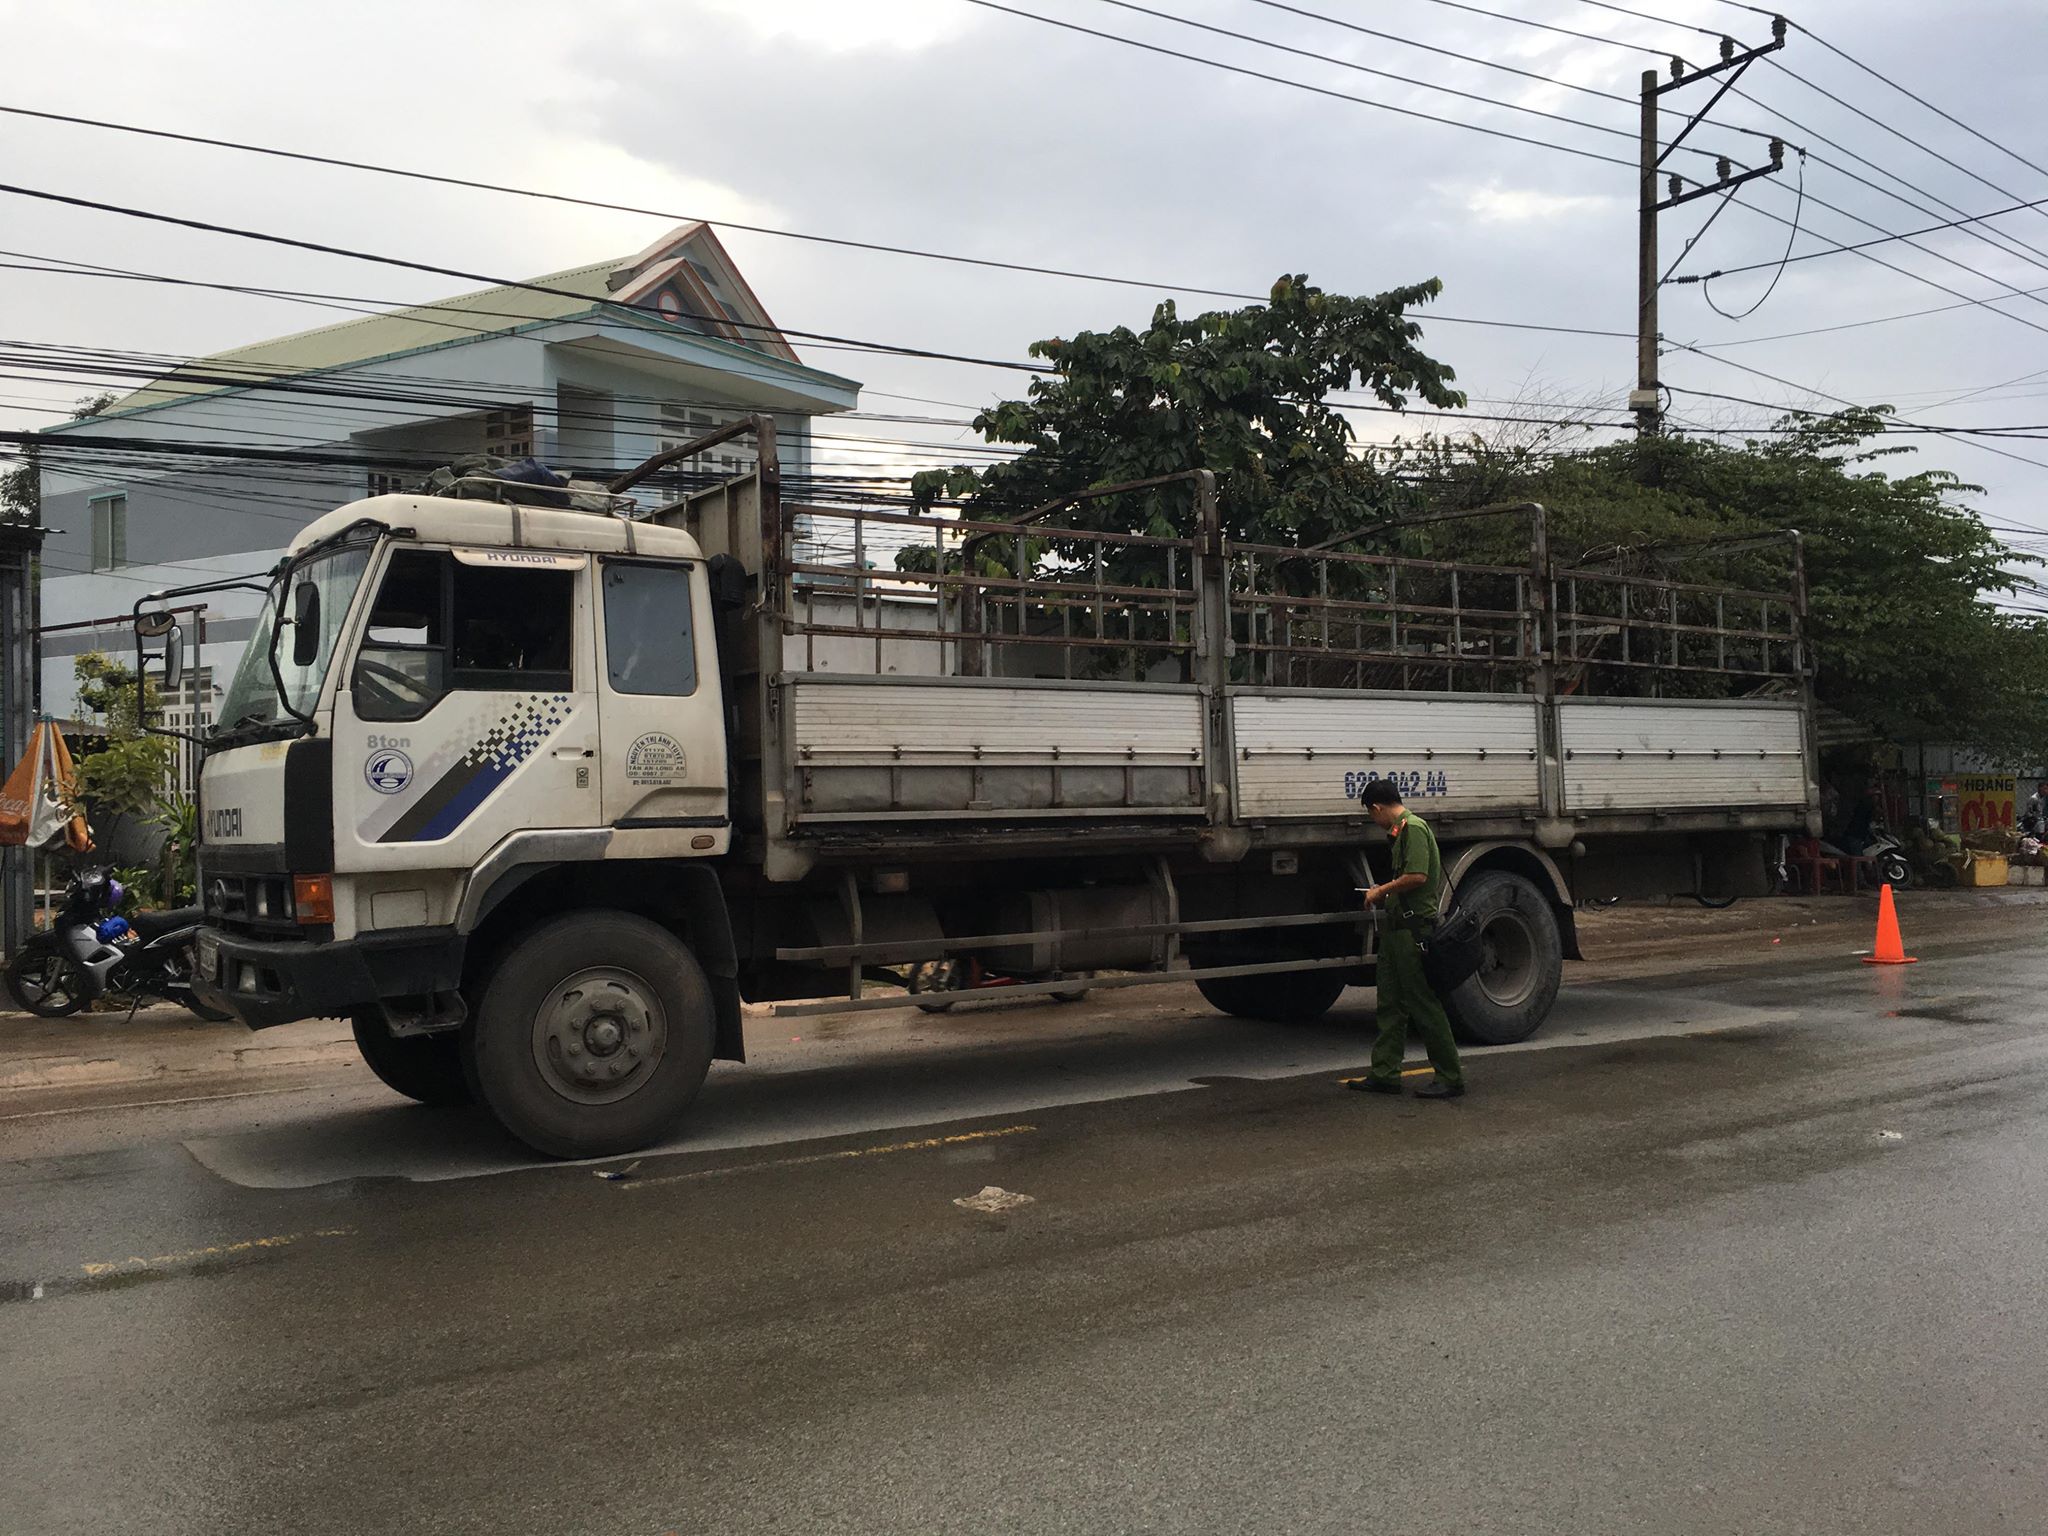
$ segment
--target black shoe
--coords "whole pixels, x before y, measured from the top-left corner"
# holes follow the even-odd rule
[[[1369,1076],[1348,1081],[1345,1086],[1356,1091],[1399,1096],[1403,1091],[1399,1080],[1382,1080]]]
[[[1466,1091],[1464,1084],[1447,1084],[1440,1078],[1433,1078],[1429,1083],[1417,1089],[1414,1096],[1420,1099],[1453,1099],[1463,1097]]]

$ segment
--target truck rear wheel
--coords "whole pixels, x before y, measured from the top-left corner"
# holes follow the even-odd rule
[[[1444,1005],[1459,1038],[1469,1043],[1491,1045],[1514,1043],[1532,1036],[1548,1016],[1562,977],[1562,946],[1556,916],[1548,900],[1528,879],[1505,871],[1489,870],[1475,875],[1456,892],[1455,909],[1479,914],[1483,954],[1478,972],[1444,996]]]
[[[509,948],[462,1033],[477,1094],[510,1134],[542,1154],[567,1158],[604,1156],[642,1148],[671,1129],[694,1100],[708,1071],[714,1044],[714,1003],[704,973],[693,955],[671,932],[642,917],[617,911],[596,911],[558,918],[530,931]]]
[[[394,1038],[378,1011],[364,1009],[351,1015],[352,1030],[362,1058],[376,1077],[395,1092],[429,1106],[442,1107],[469,1103],[472,1097],[464,1072],[459,1040],[453,1032]]]
[[[1231,1016],[1262,1021],[1292,1023],[1308,1022],[1325,1015],[1347,985],[1335,969],[1198,979],[1198,991],[1211,1006]]]

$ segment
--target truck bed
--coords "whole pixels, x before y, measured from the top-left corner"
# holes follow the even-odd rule
[[[1434,816],[1532,819],[1558,816],[1594,824],[1619,816],[1727,826],[1745,813],[1776,814],[1790,827],[1803,820],[1807,787],[1804,711],[1798,701],[1587,700],[1421,692],[1231,691],[1212,716],[1205,691],[1193,685],[785,674],[787,800],[792,834],[883,822],[952,826],[1052,818],[1081,823],[1167,817],[1195,823],[1357,822],[1360,791],[1375,778],[1396,777],[1410,803]]]

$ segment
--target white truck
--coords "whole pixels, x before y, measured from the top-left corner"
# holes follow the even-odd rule
[[[377,495],[319,517],[293,543],[210,734],[201,776],[201,991],[252,1027],[347,1015],[370,1068],[396,1091],[431,1104],[478,1098],[515,1137],[551,1156],[601,1156],[644,1146],[677,1125],[716,1058],[744,1059],[743,1002],[781,1002],[780,1013],[952,1003],[998,981],[1006,998],[1191,979],[1214,1007],[1246,1018],[1308,1020],[1372,977],[1371,935],[1355,894],[1385,846],[1356,803],[1365,783],[1392,776],[1439,830],[1453,903],[1482,914],[1486,964],[1447,1000],[1468,1039],[1512,1042],[1541,1025],[1575,945],[1574,904],[1591,896],[1664,893],[1720,900],[1764,890],[1766,840],[1811,825],[1818,806],[1795,539],[1788,583],[1769,590],[1697,583],[1648,558],[1555,568],[1540,507],[1485,509],[1528,533],[1526,556],[1486,566],[1374,551],[1387,527],[1306,550],[1227,541],[1206,472],[1111,488],[1003,522],[885,503],[784,505],[771,420],[753,417],[649,461],[599,493],[547,491],[474,475],[435,495]],[[1113,495],[1175,508],[1184,537],[1118,533],[1098,513]],[[179,654],[167,607],[190,589],[137,605],[138,650]],[[678,467],[745,433],[754,467],[723,482]],[[680,475],[698,488],[640,502],[627,493]]]

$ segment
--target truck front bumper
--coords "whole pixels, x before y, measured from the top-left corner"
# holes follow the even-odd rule
[[[193,988],[203,1002],[230,1012],[254,1030],[312,1017],[342,1016],[376,1001],[456,990],[460,983],[465,939],[452,928],[416,929],[339,941],[277,940],[254,939],[209,927],[199,931]]]

